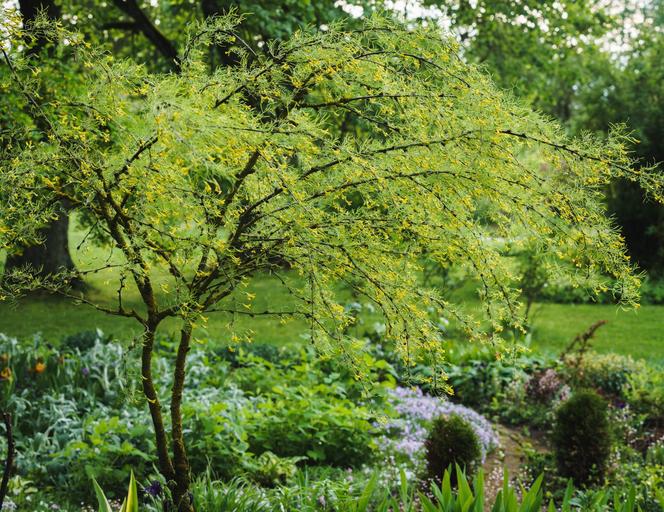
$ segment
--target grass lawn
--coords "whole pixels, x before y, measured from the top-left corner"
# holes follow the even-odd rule
[[[584,331],[594,322],[603,319],[609,322],[597,332],[593,344],[594,349],[601,352],[614,352],[664,363],[664,306],[644,306],[637,310],[623,310],[611,305],[594,305],[550,304],[534,305],[531,318],[534,329],[533,347],[552,352],[559,352],[579,333]],[[65,335],[100,328],[106,333],[122,338],[134,337],[140,334],[140,327],[135,320],[111,316],[85,305],[78,305],[62,298],[46,296],[25,298],[17,306],[0,302],[0,332],[17,337],[28,337],[39,331],[49,341],[57,342]],[[198,338],[209,338],[221,343],[229,340],[232,332],[252,332],[252,338],[258,341],[281,344],[302,342],[301,336],[307,329],[305,322],[297,319],[283,323],[273,317],[251,317],[242,315],[235,317],[222,313],[211,313],[206,327],[199,327],[195,333]],[[251,282],[245,291],[256,295],[254,311],[288,309],[289,300],[275,277],[259,276]],[[96,268],[118,256],[99,249],[75,250],[85,233],[73,228],[71,235],[72,256],[80,269]],[[90,285],[89,297],[113,305],[117,288],[117,276],[109,269],[103,273],[90,275],[88,281]],[[474,308],[476,300],[470,286],[464,286],[458,298]],[[141,307],[135,291],[128,290],[124,299],[125,305]],[[161,327],[163,333],[177,333],[176,321],[165,321]]]
[[[592,343],[594,350],[601,352],[614,352],[625,355],[631,355],[636,358],[642,358],[655,362],[664,363],[664,306],[643,306],[636,310],[622,310],[612,305],[570,304],[539,304],[534,312],[533,321],[534,328],[533,345],[538,348],[559,352],[578,334],[600,319],[609,321],[597,331]]]
[[[24,298],[17,305],[0,301],[0,332],[15,337],[27,337],[39,332],[50,341],[57,342],[66,335],[99,328],[105,333],[121,338],[132,338],[141,334],[141,327],[136,320],[107,314],[84,304],[76,304],[71,300],[57,296],[40,295]],[[197,328],[194,334],[199,338],[209,338],[218,341],[228,341],[234,332],[240,335],[249,331],[253,332],[252,338],[264,342],[288,343],[299,342],[307,327],[303,321],[296,319],[283,323],[273,317],[251,317],[244,315],[232,316],[226,313],[210,313],[206,326]],[[243,297],[246,292],[255,294],[254,311],[275,310],[288,310],[289,301],[286,293],[275,293],[275,290],[283,291],[277,278],[269,276],[260,276],[239,292],[236,309],[242,310]],[[70,248],[73,260],[79,270],[96,269],[118,262],[121,254],[84,243],[85,231],[74,228],[70,230]],[[99,272],[86,274],[86,297],[93,302],[115,308],[117,304],[118,275],[112,268]],[[143,307],[138,292],[128,278],[123,297],[124,308],[142,311]],[[160,332],[166,334],[176,334],[179,329],[177,320],[167,319],[160,326]],[[155,274],[156,289],[162,300],[167,302],[167,295],[159,287],[166,279],[165,275]],[[0,273],[4,258],[0,252]]]

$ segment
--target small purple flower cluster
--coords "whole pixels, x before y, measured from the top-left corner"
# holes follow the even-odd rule
[[[470,424],[478,437],[481,448],[483,462],[488,453],[499,446],[499,439],[488,420],[473,410],[462,405],[456,404],[442,398],[426,395],[419,388],[413,389],[398,387],[391,391],[391,400],[399,417],[390,421],[384,426],[386,433],[379,442],[381,448],[388,449],[399,454],[404,455],[417,464],[421,460],[423,455],[424,443],[427,437],[429,424],[434,418],[442,416],[458,415]]]

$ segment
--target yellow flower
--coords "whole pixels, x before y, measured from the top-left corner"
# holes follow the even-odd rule
[[[34,368],[34,371],[39,374],[40,373],[41,373],[46,369],[46,365],[43,362],[39,361],[41,362],[37,362]]]
[[[0,372],[0,381],[6,381],[11,380],[12,376],[12,372],[10,368],[8,366],[1,371]]]

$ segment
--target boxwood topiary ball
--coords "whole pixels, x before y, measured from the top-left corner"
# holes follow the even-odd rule
[[[553,434],[553,440],[558,470],[563,477],[571,477],[577,485],[583,485],[600,480],[604,473],[611,447],[611,438],[608,417],[608,406],[605,400],[595,392],[590,390],[583,390],[576,393],[558,409],[556,422]]]
[[[456,483],[456,473],[453,465],[458,464],[469,475],[473,473],[481,460],[481,450],[479,440],[471,425],[457,415],[452,415],[448,417],[442,415],[434,420],[428,437],[425,444],[426,469],[428,478],[440,482],[445,470],[451,466],[452,470],[451,474],[452,482]]]

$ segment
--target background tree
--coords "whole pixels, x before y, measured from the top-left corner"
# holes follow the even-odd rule
[[[633,132],[634,139],[630,147],[642,166],[664,161],[664,147],[661,142],[664,131],[664,116],[662,98],[664,94],[664,64],[661,58],[664,47],[664,6],[659,2],[653,2],[644,14],[645,21],[638,28],[637,36],[632,38],[626,52],[621,54],[619,59],[610,60],[604,59],[594,70],[594,80],[582,92],[579,111],[574,123],[576,129],[589,129],[602,133],[616,123],[625,123]],[[609,213],[615,217],[623,232],[630,253],[640,267],[660,276],[664,268],[664,209],[659,205],[647,199],[638,187],[622,180],[611,184],[607,194]]]
[[[418,282],[422,257],[468,266],[481,284],[486,314],[497,334],[506,321],[519,328],[517,291],[512,286],[511,266],[494,240],[519,240],[524,234],[547,242],[544,257],[576,283],[604,273],[615,278],[622,302],[633,303],[639,284],[624,253],[621,239],[603,212],[600,193],[610,180],[621,177],[636,181],[661,201],[661,181],[645,169],[633,170],[618,133],[602,143],[567,139],[559,128],[499,92],[486,76],[461,61],[457,46],[433,29],[408,29],[380,18],[367,21],[363,28],[300,33],[255,55],[234,37],[235,20],[221,17],[209,25],[194,26],[180,57],[180,74],[156,74],[132,62],[115,60],[87,44],[80,35],[64,33],[40,22],[32,30],[59,43],[57,49],[81,66],[81,87],[58,89],[49,99],[39,94],[46,80],[40,61],[30,58],[15,45],[3,49],[3,90],[24,98],[32,117],[47,126],[47,137],[34,140],[27,126],[16,125],[0,155],[0,248],[35,239],[61,199],[93,219],[86,243],[106,242],[123,256],[115,266],[118,303],[113,307],[80,299],[105,312],[135,319],[143,328],[140,356],[141,381],[154,426],[160,469],[180,510],[192,510],[188,497],[190,478],[181,412],[187,357],[194,328],[213,310],[256,315],[300,316],[308,319],[310,340],[322,351],[346,357],[362,376],[360,342],[347,334],[353,317],[339,302],[335,288],[343,282],[378,306],[400,354],[411,363],[420,351],[440,351],[437,314],[457,317],[470,336],[481,337],[478,321]],[[178,318],[181,327],[170,392],[155,389],[151,365],[157,328],[167,318]],[[292,308],[285,311],[254,311],[244,283],[261,271],[275,274],[292,298]],[[39,285],[69,296],[67,271],[47,278],[18,270],[3,280],[4,295],[14,296]],[[211,45],[229,45],[239,64],[211,70],[205,59]],[[336,118],[348,115],[372,129],[336,136]],[[144,307],[130,310],[121,300],[130,282],[138,290]],[[14,42],[24,38],[19,22],[9,25]],[[480,198],[486,222],[478,223],[474,208]],[[163,415],[162,400],[170,404],[169,420]],[[532,166],[532,152],[546,166]],[[288,272],[274,262],[288,262]]]
[[[46,275],[53,274],[63,270],[74,271],[74,264],[70,254],[68,233],[69,221],[66,202],[60,202],[54,211],[52,221],[41,230],[38,243],[27,246],[21,245],[11,248],[6,259],[5,266],[10,272],[14,269],[29,266]],[[40,120],[18,112],[27,108],[26,102],[13,96],[6,96],[0,101],[4,115],[0,116],[0,128],[9,127],[14,123],[21,120],[30,124],[35,130],[35,137],[40,132],[44,132],[45,128]],[[19,4],[23,22],[27,25],[32,23],[41,12],[51,19],[58,19],[61,11],[52,0],[21,0]],[[47,39],[26,32],[23,43],[27,48],[27,53],[36,58],[40,53],[42,58],[51,61],[53,65],[58,66],[54,46]],[[3,130],[3,135],[0,141],[10,143],[7,139],[8,130]],[[44,90],[41,94],[49,94],[49,90]],[[62,74],[62,67],[58,74]]]
[[[555,117],[565,124],[573,115],[578,92],[593,78],[591,64],[603,56],[602,37],[617,26],[616,19],[608,10],[609,4],[601,5],[594,0],[505,0],[498,2],[491,0],[425,0],[422,4],[433,10],[424,11],[424,20],[441,19],[463,43],[464,57],[471,62],[483,65],[497,83],[531,104],[535,108]]]

